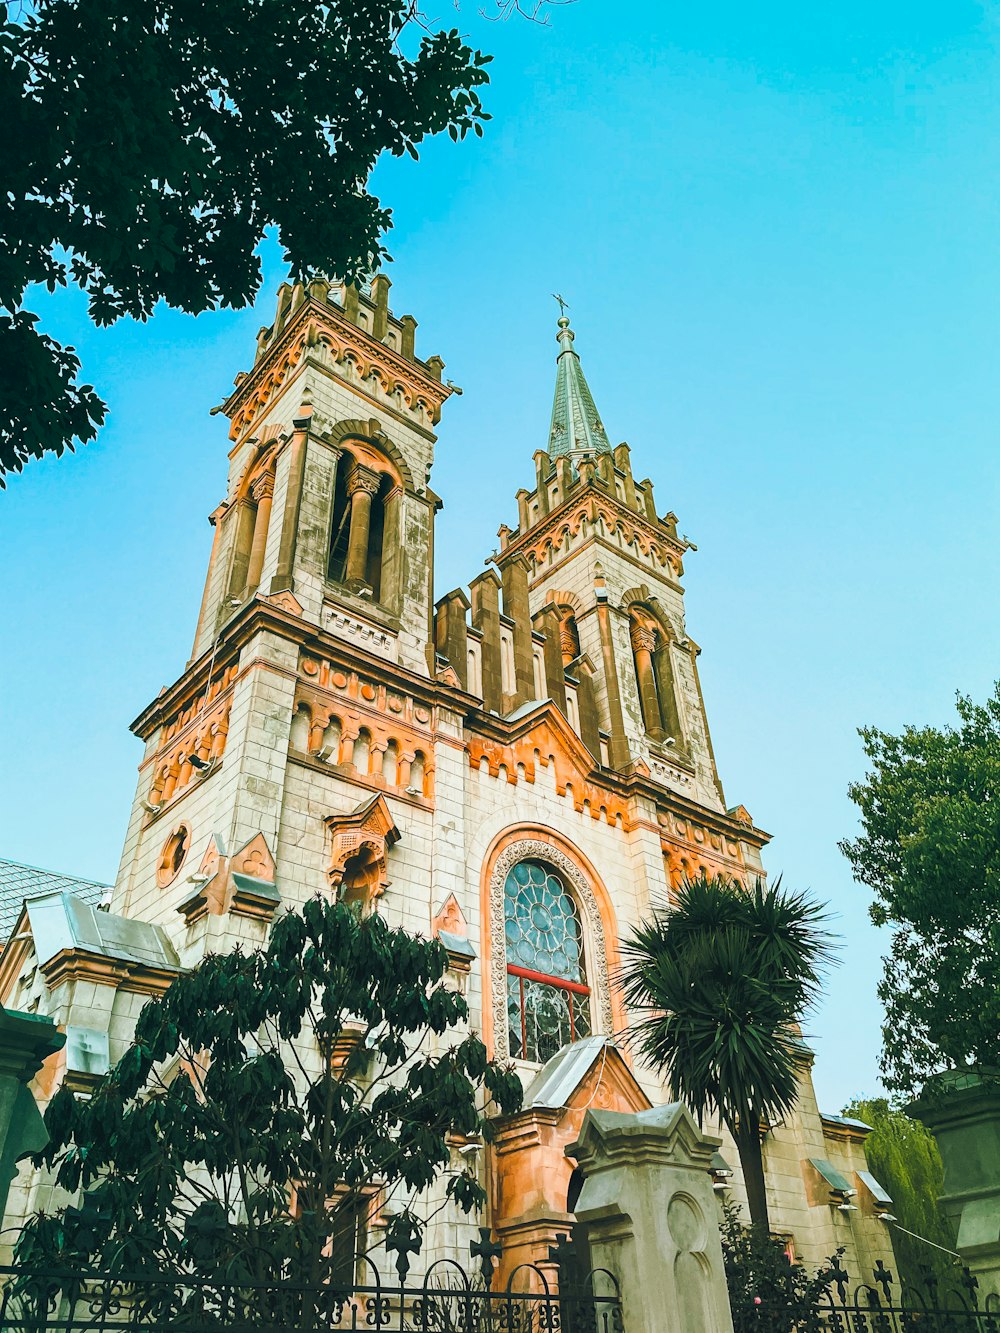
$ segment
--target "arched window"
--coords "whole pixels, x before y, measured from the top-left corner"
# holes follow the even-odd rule
[[[383,557],[390,495],[398,488],[393,476],[377,467],[368,466],[350,453],[345,453],[338,464],[335,477],[327,577],[333,582],[341,583],[378,601],[383,599]]]
[[[565,1044],[592,1034],[590,991],[586,977],[582,924],[576,903],[556,869],[542,861],[524,860],[515,864],[507,874],[504,891],[509,1047],[512,1056],[544,1064]]]

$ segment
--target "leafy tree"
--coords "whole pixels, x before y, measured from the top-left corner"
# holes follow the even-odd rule
[[[446,131],[455,139],[482,130],[486,56],[464,44],[457,30],[427,27],[412,0],[165,0],[40,0],[22,7],[0,2],[0,121],[4,128],[3,188],[0,192],[0,479],[30,458],[94,438],[107,408],[90,385],[77,383],[78,357],[37,329],[37,315],[23,307],[27,287],[77,285],[87,293],[91,318],[101,326],[126,316],[145,321],[160,299],[188,313],[250,304],[262,280],[256,248],[266,228],[276,225],[295,278],[320,270],[352,281],[379,266],[392,214],[366,188],[373,166],[382,152],[415,156],[424,137]]]
[[[923,1286],[929,1272],[943,1278],[951,1272],[954,1261],[934,1246],[952,1252],[954,1239],[938,1205],[944,1174],[942,1160],[934,1137],[922,1123],[891,1107],[885,1098],[862,1098],[851,1101],[842,1114],[862,1120],[873,1128],[864,1145],[870,1169],[892,1198],[891,1212],[904,1230],[893,1228],[892,1239],[900,1281],[918,1288]],[[908,1230],[931,1244],[907,1235]]]
[[[733,1134],[742,1164],[752,1222],[768,1229],[760,1125],[786,1115],[795,1104],[805,1056],[796,1025],[815,997],[822,967],[830,957],[831,937],[822,929],[823,911],[804,896],[758,882],[751,891],[726,876],[701,876],[682,884],[674,903],[655,910],[651,920],[640,925],[624,943],[623,982],[628,1003],[645,1016],[635,1026],[638,1045],[645,1059],[668,1076],[673,1097],[685,1101],[698,1118],[716,1111]]]
[[[874,924],[895,926],[878,993],[885,1008],[882,1067],[887,1088],[910,1096],[942,1069],[1000,1068],[1000,690],[999,686],[982,706],[958,696],[958,727],[906,727],[899,737],[869,727],[860,731],[871,772],[848,790],[861,812],[862,834],[841,844],[857,879],[875,891],[870,913]]]
[[[829,1295],[833,1280],[833,1271],[828,1264],[810,1275],[801,1263],[790,1261],[781,1242],[772,1238],[759,1227],[745,1227],[735,1206],[726,1202],[721,1229],[722,1250],[735,1333],[821,1333],[829,1326],[823,1317],[830,1311]]]
[[[480,1038],[468,1034],[446,1046],[443,1041],[468,1014],[466,1001],[444,983],[448,960],[444,947],[390,928],[377,914],[360,920],[349,907],[317,898],[278,919],[264,948],[207,958],[141,1011],[133,1044],[89,1099],[60,1090],[45,1113],[51,1142],[34,1160],[55,1168],[56,1182],[70,1192],[85,1191],[85,1205],[30,1219],[17,1242],[16,1261],[27,1270],[44,1272],[87,1265],[110,1271],[264,1283],[282,1277],[317,1287],[342,1268],[345,1237],[353,1254],[353,1220],[374,1188],[395,1204],[386,1243],[404,1259],[418,1249],[423,1224],[417,1200],[449,1165],[449,1136],[489,1136],[483,1093],[501,1114],[519,1109],[522,1089],[515,1073],[490,1064]],[[484,1190],[469,1173],[451,1175],[444,1194],[466,1212],[484,1203]],[[363,1041],[343,1042],[351,1027],[366,1034]]]

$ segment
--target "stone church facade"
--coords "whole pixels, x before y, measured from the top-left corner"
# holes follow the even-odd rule
[[[716,766],[697,664],[700,649],[686,628],[683,582],[690,545],[634,469],[628,445],[612,446],[590,394],[567,318],[559,318],[555,400],[547,446],[534,452],[532,484],[517,492],[517,527],[502,526],[490,566],[463,588],[434,599],[434,524],[441,503],[430,486],[437,426],[450,392],[440,358],[416,356],[414,318],[390,313],[388,277],[378,275],[366,292],[320,282],[281,289],[274,323],[259,333],[255,360],[224,404],[232,442],[225,496],[210,517],[214,537],[190,662],[132,724],[145,748],[119,872],[105,911],[56,890],[29,898],[0,960],[0,997],[5,1005],[52,1014],[71,1038],[37,1080],[43,1099],[63,1079],[84,1090],[124,1050],[140,1005],[207,953],[260,944],[275,914],[316,894],[339,894],[414,932],[439,935],[492,1055],[514,1061],[526,1084],[525,1108],[502,1127],[494,1145],[456,1160],[481,1172],[491,1200],[485,1217],[440,1214],[424,1256],[468,1255],[469,1240],[486,1224],[503,1248],[502,1269],[538,1258],[573,1224],[574,1164],[566,1156],[588,1106],[634,1111],[670,1100],[665,1087],[628,1052],[628,1016],[615,984],[620,939],[688,874],[722,872],[748,882],[761,874],[766,835],[742,805],[728,806]],[[774,1227],[812,1264],[844,1245],[855,1272],[891,1256],[884,1193],[866,1170],[863,1125],[820,1114],[806,1074],[796,1115],[767,1129],[764,1151]],[[7,1226],[51,1197],[45,1179],[25,1172],[11,1195]],[[714,1172],[719,1193],[742,1199],[737,1154],[725,1141]]]

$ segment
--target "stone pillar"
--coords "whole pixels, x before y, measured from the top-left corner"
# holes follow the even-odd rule
[[[630,450],[627,443],[623,442],[614,448],[613,453],[615,465],[623,474],[624,480],[625,501],[630,509],[637,510],[638,505],[630,459]]]
[[[543,649],[546,679],[546,693],[566,717],[567,711],[564,656],[562,652],[560,615],[556,607],[550,604],[542,609],[533,619],[534,627],[546,637]]]
[[[646,731],[656,740],[664,735],[653,665],[653,654],[656,644],[655,630],[633,621],[630,631],[630,639],[635,661],[644,720]]]
[[[294,591],[293,569],[305,472],[308,433],[311,423],[312,407],[308,402],[299,408],[299,413],[293,420],[294,431],[290,448],[289,467],[284,506],[281,515],[281,528],[278,551],[277,569],[270,583],[270,594],[282,591]]]
[[[630,758],[628,739],[625,730],[611,620],[611,610],[606,600],[599,598],[597,607],[603,670],[607,700],[610,734],[609,747],[611,767],[622,770],[628,763]],[[598,592],[604,593],[603,586]]]
[[[578,700],[580,719],[580,730],[581,738],[597,764],[601,763],[599,720],[593,676],[594,672],[589,660],[584,659],[578,669]]]
[[[371,282],[371,296],[375,307],[373,321],[372,336],[378,341],[385,341],[388,325],[388,295],[391,281],[385,273],[379,273],[374,276]]]
[[[532,635],[529,614],[528,565],[522,556],[515,556],[503,563],[501,574],[503,593],[503,607],[505,616],[513,622],[513,638],[515,681],[515,706],[532,699],[534,694],[534,681]]]
[[[23,1157],[44,1147],[48,1140],[42,1117],[28,1084],[48,1056],[61,1049],[66,1038],[49,1018],[0,1008],[0,1218],[5,1210],[9,1187],[17,1172],[17,1163]]]
[[[470,582],[472,625],[482,633],[482,679],[484,708],[499,713],[503,712],[500,634],[500,621],[499,598],[500,580],[494,569],[489,569]]]
[[[712,767],[713,780],[724,808],[726,801],[716,762],[700,680],[700,676],[697,665],[697,658],[701,651],[700,647],[693,641],[689,639],[688,644],[692,673],[697,691],[706,742]],[[685,738],[682,733],[678,738],[678,743],[682,742]],[[683,719],[681,725],[683,730]]]
[[[244,496],[226,516],[226,524],[234,524],[233,551],[227,597],[243,599],[247,586],[247,572],[253,538],[255,517],[252,505]]]
[[[199,643],[202,638],[207,621],[209,607],[212,600],[212,593],[222,527],[221,521],[229,509],[228,502],[223,501],[209,517],[209,521],[213,529],[212,545],[197,625],[190,661],[193,661],[198,654]]]
[[[435,640],[437,653],[446,659],[454,670],[463,689],[468,689],[468,640],[466,616],[470,608],[470,603],[461,589],[455,589],[437,602],[435,624],[436,631]]]
[[[935,1094],[927,1089],[905,1110],[928,1126],[937,1140],[944,1167],[944,1182],[939,1201],[954,1230],[958,1252],[980,1284],[980,1304],[987,1293],[1000,1293],[1000,1077],[968,1073],[942,1075],[943,1090]]]
[[[347,482],[347,490],[351,503],[350,523],[345,578],[348,583],[366,583],[372,498],[379,488],[379,475],[363,465],[355,463]]]
[[[722,1141],[702,1134],[684,1105],[677,1103],[631,1114],[588,1110],[576,1142],[566,1152],[576,1158],[585,1180],[576,1207],[576,1219],[586,1226],[594,1268],[606,1268],[616,1277],[621,1289],[624,1328],[630,1333],[732,1333],[733,1328],[719,1236],[718,1211],[709,1170],[711,1157]]]
[[[247,578],[247,591],[252,594],[259,586],[265,555],[274,488],[274,472],[267,472],[253,485],[253,496],[257,506]]]
[[[403,524],[404,490],[401,486],[395,485],[385,498],[381,572],[379,598],[380,603],[397,615],[402,610],[404,549]]]
[[[536,469],[536,488],[540,519],[546,515],[549,511],[548,481],[552,471],[552,461],[545,450],[537,450],[533,456]]]

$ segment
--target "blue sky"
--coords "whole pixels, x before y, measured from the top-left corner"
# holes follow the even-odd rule
[[[552,9],[550,25],[486,22],[470,4],[454,20],[495,57],[485,140],[429,145],[420,161],[380,165],[376,186],[395,213],[392,307],[419,318],[418,351],[440,353],[464,394],[447,405],[433,483],[446,502],[438,523],[438,593],[477,573],[546,439],[556,352],[554,290],[567,296],[584,365],[609,434],[632,444],[634,464],[700,549],[687,560],[688,630],[702,646],[702,679],[726,794],[775,834],[767,865],[833,905],[844,953],[810,1028],[818,1054],[815,1083],[825,1109],[876,1087],[879,1011],[874,990],[887,937],[866,923],[867,890],[854,884],[835,843],[855,826],[845,787],[864,770],[856,726],[949,720],[955,690],[983,696],[1000,673],[1000,624],[996,615],[1000,266],[1000,4],[962,0],[765,0],[695,4],[582,0]],[[33,464],[0,495],[0,555],[5,573],[5,644],[0,659],[0,855],[100,879],[114,877],[140,753],[127,722],[184,667],[211,540],[206,517],[224,493],[226,423],[206,415],[251,358],[257,327],[270,319],[281,256],[271,243],[259,310],[189,318],[164,310],[148,325],[91,331],[73,293],[42,302],[48,328],[76,346],[113,412],[99,441],[74,455]]]

